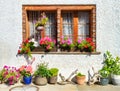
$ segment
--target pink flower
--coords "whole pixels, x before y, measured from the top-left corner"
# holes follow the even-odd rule
[[[26,71],[32,73],[32,67],[30,65],[26,67]]]
[[[82,41],[82,39],[78,39],[78,43],[79,45]]]
[[[50,49],[50,45],[49,45],[45,48]]]

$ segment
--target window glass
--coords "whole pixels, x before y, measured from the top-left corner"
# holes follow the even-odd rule
[[[78,12],[78,38],[85,39],[87,37],[89,37],[89,12],[80,12],[82,11]]]
[[[68,38],[72,39],[73,31],[73,14],[70,12],[64,12],[66,13],[62,13],[63,23],[62,21],[63,27],[63,35],[64,37],[68,37]]]

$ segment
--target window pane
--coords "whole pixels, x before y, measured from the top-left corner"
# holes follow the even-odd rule
[[[72,26],[73,22],[72,24],[73,20],[73,16],[71,12],[64,12],[66,13],[62,13],[63,23],[63,36],[66,37],[71,38],[72,40],[73,28],[73,24]]]
[[[40,38],[41,34],[35,30],[35,25],[37,21],[38,21],[40,16],[42,12],[43,11],[29,11],[27,12],[28,14],[28,20],[29,24],[30,36],[33,36],[36,40],[40,40]],[[56,24],[55,13],[53,12],[45,12],[47,17],[48,17],[48,21],[45,27],[45,35],[43,36],[48,36],[52,38],[52,39],[56,39]]]
[[[78,12],[78,38],[86,39],[84,38],[89,37],[89,12],[80,12],[82,11]]]
[[[56,23],[55,19],[56,21],[55,17],[55,13],[50,12],[46,13],[46,14],[48,18],[48,21],[45,27],[45,35],[51,37],[52,39],[56,39]]]

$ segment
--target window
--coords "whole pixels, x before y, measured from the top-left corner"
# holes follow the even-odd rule
[[[23,23],[23,41],[31,36],[32,36],[37,40],[38,40],[42,37],[48,36],[57,41],[57,42],[61,40],[61,36],[67,37],[71,39],[73,42],[77,40],[78,39],[84,39],[88,37],[90,37],[92,38],[94,43],[96,44],[96,6],[94,5],[81,5],[69,6],[71,5],[63,6],[65,5],[58,6],[60,5],[52,6],[53,5],[48,6],[44,5],[44,6],[39,5],[41,6],[27,5],[23,5]],[[49,19],[45,27],[45,31],[42,31],[40,34],[36,32],[35,27],[35,20],[36,22],[39,18],[41,12],[45,12],[47,16]]]

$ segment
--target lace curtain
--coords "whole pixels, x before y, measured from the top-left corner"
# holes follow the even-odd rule
[[[62,15],[63,19],[63,36],[66,37],[70,38],[72,41],[72,39],[73,35],[72,37],[73,33],[73,22],[72,24],[73,20],[73,16],[72,13],[68,12],[67,13],[63,13]]]
[[[89,12],[83,12],[79,11],[78,14],[78,38],[82,39],[86,39],[84,38],[89,37]],[[73,12],[69,13],[71,12],[67,12],[62,14],[63,20],[63,36],[65,37],[66,36],[70,38],[71,40],[73,36],[74,38],[73,33]]]
[[[84,38],[89,37],[89,12],[78,12],[78,38],[82,39],[86,39]]]

